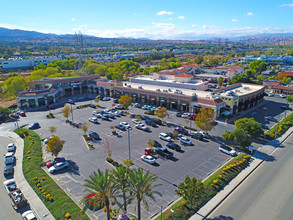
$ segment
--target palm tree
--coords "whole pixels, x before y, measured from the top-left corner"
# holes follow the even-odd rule
[[[138,220],[142,219],[141,218],[141,203],[142,201],[147,210],[149,209],[148,204],[146,200],[146,197],[148,197],[154,200],[155,200],[154,195],[155,194],[162,196],[160,192],[154,191],[151,189],[161,185],[161,184],[152,185],[158,178],[155,176],[149,173],[149,171],[144,174],[142,169],[140,167],[138,170],[136,169],[129,170],[129,190],[131,195],[130,199],[136,199],[137,204],[138,216]]]
[[[114,195],[115,193],[115,189],[113,186],[113,184],[109,170],[106,170],[105,173],[99,169],[98,168],[97,172],[93,172],[89,177],[90,178],[85,180],[86,183],[83,185],[87,188],[84,190],[88,192],[88,193],[83,202],[86,204],[85,209],[89,208],[90,205],[93,206],[93,209],[97,209],[102,206],[103,207],[104,205],[104,208],[107,213],[107,220],[110,220],[110,208],[111,210],[110,203],[112,203],[113,204],[116,199]]]
[[[114,184],[114,188],[121,192],[123,194],[118,196],[123,198],[123,208],[126,213],[127,211],[127,206],[129,202],[129,199],[126,194],[129,188],[129,184],[128,177],[129,170],[127,167],[123,166],[118,166],[120,167],[116,167],[116,170],[113,170],[112,173],[112,179]],[[117,203],[121,206],[118,202]]]

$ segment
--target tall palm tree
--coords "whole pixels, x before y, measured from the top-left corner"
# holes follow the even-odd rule
[[[141,218],[141,203],[142,201],[147,210],[149,209],[148,204],[146,200],[146,197],[148,197],[154,200],[155,200],[154,195],[155,194],[162,196],[160,192],[154,191],[151,189],[161,185],[161,184],[152,185],[158,178],[148,172],[144,174],[142,169],[140,167],[139,169],[135,169],[129,170],[129,190],[131,195],[130,199],[136,199],[137,204],[138,216],[138,220],[142,219]]]
[[[110,220],[110,203],[114,201],[115,197],[115,188],[114,188],[109,170],[106,170],[105,173],[99,169],[98,168],[97,172],[93,172],[89,177],[90,178],[85,180],[86,183],[83,185],[87,188],[84,190],[88,192],[88,193],[83,202],[86,204],[85,209],[90,207],[88,206],[93,206],[93,209],[97,209],[102,206],[106,208],[107,216],[107,220]]]
[[[127,213],[127,206],[129,202],[129,197],[127,196],[127,192],[129,188],[129,184],[128,177],[129,169],[124,166],[119,166],[120,167],[116,167],[116,170],[113,170],[112,173],[112,178],[114,186],[114,188],[121,192],[123,194],[121,195],[116,195],[123,198],[123,208]],[[118,203],[117,201],[118,205],[121,205]]]

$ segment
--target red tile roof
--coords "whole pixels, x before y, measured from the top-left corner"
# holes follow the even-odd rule
[[[171,71],[169,72],[157,72],[157,74],[162,75],[175,75],[178,73]]]
[[[214,106],[224,103],[224,102],[223,100],[219,98],[213,99],[201,98],[197,97],[196,96],[195,101],[202,104],[214,105]]]
[[[197,64],[187,64],[189,65],[184,65],[180,67],[186,68],[190,68],[191,67],[195,68],[199,68],[201,67]]]
[[[176,77],[189,78],[194,77],[191,75],[186,73],[182,73],[174,76]]]
[[[288,76],[293,76],[293,72],[292,72],[282,71],[284,72],[279,72],[278,75],[282,74]]]
[[[242,67],[238,66],[232,66],[229,68],[238,69],[244,69]]]
[[[277,89],[289,91],[293,91],[293,87],[279,86],[272,86],[272,89]]]

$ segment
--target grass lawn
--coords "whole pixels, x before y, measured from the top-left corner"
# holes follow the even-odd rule
[[[288,116],[278,123],[265,133],[268,136],[272,139],[274,139],[275,135],[276,129],[278,129],[277,133],[277,137],[279,137],[285,133],[293,124],[293,113],[292,113],[288,115]]]
[[[61,210],[64,218],[65,213],[70,213],[71,219],[89,219],[87,215],[81,213],[81,209],[76,204],[55,182],[41,167],[44,163],[42,159],[42,148],[41,141],[39,135],[32,131],[24,128],[21,128],[14,131],[21,136],[22,132],[27,132],[27,136],[23,137],[24,141],[23,162],[23,172],[25,177],[27,181],[49,210],[56,219],[61,219],[60,212]],[[47,196],[47,199],[42,198]]]
[[[240,153],[216,171],[203,182],[203,185],[206,187],[205,194],[204,198],[197,207],[193,210],[189,210],[184,204],[186,203],[184,199],[183,198],[179,200],[179,201],[175,203],[167,210],[163,213],[163,219],[183,219],[181,220],[186,219],[186,215],[183,215],[184,213],[182,212],[189,213],[189,216],[193,214],[206,204],[206,203],[216,195],[218,191],[212,188],[211,185],[213,185],[213,181],[218,179],[221,174],[222,170],[226,168],[242,159],[247,154],[243,153]],[[243,167],[239,167],[239,169],[235,168],[229,173],[229,177],[226,181],[222,181],[222,185],[220,188],[224,187],[229,182],[239,174],[246,166],[241,166]],[[176,212],[178,214],[172,218],[171,217],[172,214],[173,216]],[[159,215],[156,219],[156,220],[160,220],[161,218]],[[175,213],[172,213],[171,209],[175,211]],[[179,212],[183,214],[181,215],[179,213]]]

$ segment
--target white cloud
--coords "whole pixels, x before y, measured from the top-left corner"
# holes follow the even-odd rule
[[[283,4],[281,5],[279,6],[281,7],[293,7],[293,4]]]
[[[195,24],[193,24],[192,27],[195,28],[198,26]]]
[[[156,14],[158,15],[171,15],[175,12],[161,11]]]
[[[169,18],[169,20],[174,20],[171,18]]]
[[[185,19],[185,16],[178,16],[178,19]]]
[[[254,15],[253,12],[249,12],[245,15],[249,16],[253,16]]]
[[[216,26],[206,25],[205,24],[201,27],[204,29],[212,29],[216,28]]]
[[[75,18],[71,18],[71,21],[75,21]]]
[[[160,23],[152,22],[154,28],[166,29],[170,29],[175,28],[175,24],[169,23]]]
[[[232,19],[232,22],[238,22],[240,20],[236,19]]]

